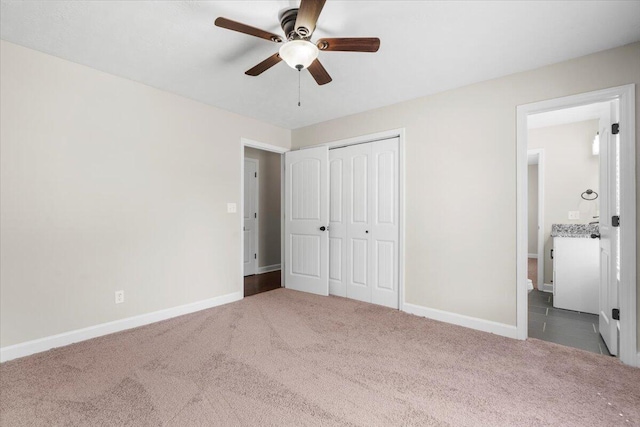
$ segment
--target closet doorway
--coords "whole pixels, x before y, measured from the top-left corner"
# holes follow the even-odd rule
[[[285,155],[285,287],[324,295],[330,294],[400,309],[402,299],[402,136],[396,131],[381,137],[343,141],[290,152]]]

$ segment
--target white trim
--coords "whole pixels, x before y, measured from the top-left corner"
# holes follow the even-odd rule
[[[405,299],[404,301],[405,289],[405,270],[406,204],[405,192],[406,184],[406,158],[405,153],[406,135],[405,128],[398,128],[370,134],[313,145],[299,148],[304,149],[325,146],[329,149],[384,140],[398,137],[399,157],[399,166],[400,170],[399,179],[399,207],[400,211],[399,220],[399,264],[398,279],[399,283],[398,296],[398,304],[399,310],[404,311]]]
[[[282,147],[260,142],[249,139],[242,137],[241,142],[243,149],[243,155],[245,146],[280,154],[290,151],[290,149]]]
[[[633,366],[638,366],[636,341],[637,317],[636,294],[636,196],[635,151],[636,139],[635,110],[635,84],[622,86],[523,105],[517,107],[517,290],[517,338],[527,339],[527,252],[527,144],[528,135],[527,122],[527,115],[618,99],[620,107],[620,132],[621,150],[620,154],[621,192],[621,223],[624,231],[621,235],[621,276],[619,296],[621,314],[620,351],[620,359],[623,363]]]
[[[254,270],[257,274],[259,270],[260,248],[260,222],[261,218],[260,205],[260,181],[261,177],[260,170],[260,161],[256,159],[249,159],[251,160],[255,160],[256,164],[255,199],[254,197],[255,209],[255,215],[254,248],[255,252],[254,259]],[[247,159],[245,156],[245,162]]]
[[[544,282],[542,289],[540,289],[541,291],[546,292],[553,293],[553,284],[545,283]]]
[[[406,199],[405,195],[406,183],[406,157],[405,152],[406,140],[405,129],[403,128],[397,130],[399,139],[399,153],[400,177],[399,202],[400,206],[399,223],[399,282],[399,310],[405,310],[405,270],[406,214]]]
[[[371,134],[363,135],[345,139],[336,140],[325,143],[302,147],[299,149],[307,149],[321,146],[325,146],[330,149],[332,148],[345,147],[351,145],[373,142],[392,138],[399,137],[401,142],[405,140],[405,128],[398,128],[385,131],[383,131]]]
[[[53,348],[64,346],[94,338],[142,326],[180,316],[241,300],[243,299],[243,291],[232,293],[196,302],[131,317],[71,331],[13,345],[0,348],[0,362],[2,362],[49,350]]]
[[[631,365],[637,352],[637,265],[636,238],[637,234],[636,189],[636,125],[635,121],[636,115],[635,108],[636,102],[635,85],[628,85],[621,88],[619,97],[620,119],[620,206],[621,230],[620,236],[621,264],[619,295],[621,318],[621,324],[619,348],[621,362]],[[635,366],[640,366],[636,357]]]
[[[275,271],[281,270],[281,264],[274,264],[272,265],[265,266],[259,267],[257,269],[257,274],[262,274]]]
[[[281,191],[280,195],[281,201],[281,213],[280,217],[281,221],[281,281],[281,287],[286,287],[285,276],[286,276],[285,271],[286,266],[285,261],[285,211],[286,207],[285,202],[285,156],[283,153],[281,156]]]
[[[245,156],[244,162],[254,163],[255,165],[256,176],[254,200],[255,208],[255,224],[253,230],[253,237],[254,247],[252,248],[254,252],[254,259],[251,261],[252,267],[249,273],[243,270],[243,275],[244,277],[255,274],[258,274],[259,268],[259,222],[260,218],[259,201],[259,181],[260,177],[259,168],[260,163],[258,159],[249,158]],[[242,239],[244,244],[244,219],[243,222],[243,228]],[[246,188],[243,188],[243,195],[242,199],[244,203],[244,199]],[[244,204],[242,204],[242,218],[244,218]],[[243,178],[244,176],[244,168],[243,170]]]
[[[544,204],[545,196],[545,170],[544,149],[540,148],[538,149],[528,149],[527,152],[528,160],[531,156],[535,156],[538,167],[538,224],[537,243],[538,253],[535,259],[538,259],[537,268],[537,273],[538,283],[536,284],[538,289],[544,288],[544,282],[545,260],[544,253],[545,247],[545,208]]]
[[[516,326],[501,323],[482,319],[459,314],[412,304],[408,303],[404,303],[404,311],[408,313],[420,316],[439,321],[494,334],[511,338],[517,338],[517,331]]]
[[[240,189],[239,193],[240,205],[240,212],[243,212],[244,206],[244,157],[245,147],[250,147],[266,151],[277,153],[282,155],[290,150],[290,149],[277,146],[252,140],[241,136],[240,141]],[[284,157],[281,155],[281,262],[284,266],[284,205]],[[239,262],[240,278],[244,279],[244,267],[243,263],[244,249],[244,239],[240,238],[240,255]],[[243,216],[239,215],[240,226],[239,230],[243,230]],[[284,278],[284,269],[282,269],[281,284],[283,287],[285,285]]]
[[[538,259],[538,254],[536,253],[529,253],[528,256],[528,258],[533,259]]]

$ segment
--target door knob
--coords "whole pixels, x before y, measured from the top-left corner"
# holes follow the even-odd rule
[[[319,229],[321,230],[319,231],[325,231],[326,229],[326,227],[325,226],[321,226]]]
[[[598,239],[601,237],[600,234],[594,234],[596,233],[590,235],[592,236],[589,236],[593,239],[599,238]]]

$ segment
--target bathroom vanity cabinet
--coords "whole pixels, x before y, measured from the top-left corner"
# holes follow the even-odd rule
[[[567,237],[553,237],[553,307],[595,314],[599,313],[599,239],[593,239],[588,235],[583,234]]]

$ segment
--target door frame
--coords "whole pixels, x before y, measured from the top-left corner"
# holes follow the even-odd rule
[[[545,289],[544,278],[544,229],[545,225],[544,218],[544,149],[538,148],[540,149],[528,149],[527,152],[528,159],[531,157],[535,157],[538,168],[538,192],[537,196],[538,202],[538,219],[537,223],[538,227],[537,233],[537,272],[538,282],[536,285],[538,290],[542,291],[551,292],[553,289]]]
[[[259,181],[260,177],[259,170],[259,160],[245,157],[244,162],[248,161],[255,164],[256,173],[255,192],[254,196],[255,212],[255,225],[253,229],[253,233],[254,251],[255,255],[253,263],[254,264],[253,275],[258,274],[259,270],[259,223],[259,218],[261,218],[257,215],[259,212]],[[242,199],[241,213],[242,212],[244,216],[244,196]],[[243,170],[243,179],[244,177],[244,168]],[[244,230],[244,222],[243,224],[243,232]],[[244,244],[244,238],[243,240],[243,246]]]
[[[527,119],[528,115],[618,99],[620,111],[620,122],[625,124],[620,129],[620,153],[621,217],[624,222],[625,233],[621,233],[620,243],[621,251],[621,263],[619,296],[621,316],[620,323],[620,360],[627,365],[636,366],[640,364],[636,341],[637,318],[636,245],[636,195],[635,154],[636,136],[635,113],[635,84],[621,86],[517,106],[517,162],[516,166],[517,178],[517,268],[516,308],[517,312],[517,338],[523,340],[527,338],[528,332],[527,263],[528,244],[527,197],[527,164],[528,134]]]
[[[244,212],[244,155],[245,147],[249,147],[276,153],[281,155],[280,187],[281,195],[281,213],[284,212],[284,161],[283,154],[291,149],[240,137],[240,182],[239,193],[240,207],[239,212]],[[244,267],[243,263],[244,249],[244,239],[240,237],[239,267],[241,282],[241,290],[244,299]],[[281,286],[285,287],[284,274],[284,218],[281,214]],[[243,215],[239,215],[239,226],[241,236],[244,224]]]
[[[406,223],[405,212],[405,145],[406,141],[405,132],[405,128],[398,128],[359,136],[298,148],[301,150],[322,146],[332,149],[354,145],[374,142],[398,137],[399,169],[399,230],[398,253],[399,259],[398,276],[398,282],[399,286],[398,293],[398,309],[404,312],[405,299],[405,225]]]

